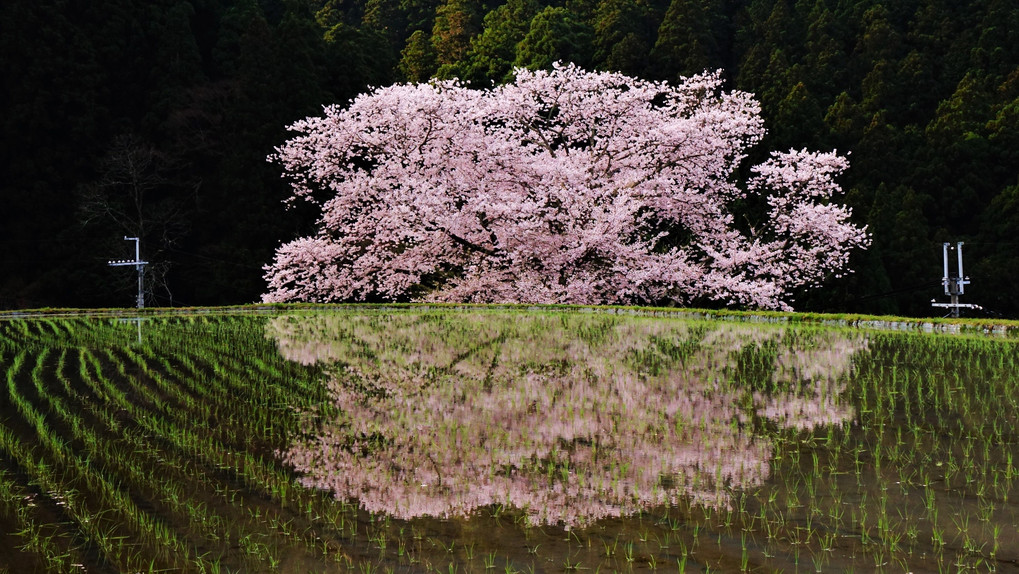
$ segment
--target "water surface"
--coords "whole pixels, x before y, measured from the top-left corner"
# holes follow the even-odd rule
[[[1015,491],[1019,345],[1006,339],[623,316],[605,313],[361,309],[258,316],[154,317],[135,324],[97,318],[0,320],[0,366],[6,391],[0,393],[0,529],[0,571],[374,572],[755,571],[1016,571],[1019,558]]]

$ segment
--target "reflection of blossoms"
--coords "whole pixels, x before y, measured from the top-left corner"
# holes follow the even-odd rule
[[[771,392],[753,392],[753,400],[757,415],[774,421],[783,427],[801,430],[808,430],[821,426],[840,423],[854,418],[854,409],[840,400],[852,362],[852,357],[867,344],[862,338],[847,338],[843,332],[821,330],[809,332],[809,336],[797,341],[785,336],[787,331],[736,325],[725,329],[717,329],[707,334],[702,341],[702,349],[710,355],[709,363],[716,366],[732,362],[733,356],[745,347],[765,348],[771,343],[774,347],[774,357],[768,364],[768,380]],[[802,332],[796,336],[804,337]]]
[[[819,382],[812,395],[806,396],[788,393],[778,397],[765,397],[755,392],[755,405],[758,405],[757,413],[762,417],[774,420],[783,426],[802,430],[815,428],[821,426],[840,423],[852,418],[854,414],[851,406],[838,404],[836,396],[826,393]]]
[[[281,316],[268,327],[285,357],[307,363],[317,359],[331,365],[329,385],[342,415],[332,420],[309,420],[308,436],[284,455],[302,473],[305,484],[333,490],[338,497],[357,499],[366,509],[402,517],[466,515],[480,507],[502,503],[526,510],[533,522],[575,525],[688,498],[702,505],[725,506],[727,489],[757,486],[768,476],[769,443],[742,430],[738,422],[753,414],[740,409],[748,390],[720,383],[736,349],[766,341],[777,341],[779,352],[772,368],[782,390],[777,394],[752,394],[756,413],[797,429],[842,420],[852,412],[838,406],[837,380],[847,371],[855,344],[840,337],[822,336],[805,348],[782,346],[783,330],[738,328],[725,324],[588,316],[509,313],[493,314],[398,313],[394,314]],[[810,358],[833,361],[825,367],[815,367]]]
[[[802,430],[839,423],[852,419],[855,413],[852,406],[841,402],[840,397],[845,389],[845,377],[852,362],[852,356],[864,346],[865,341],[836,337],[830,332],[819,333],[823,340],[796,350],[786,348],[778,357],[773,379],[780,386],[790,387],[794,385],[801,388],[797,391],[770,394],[754,393],[754,401],[759,415],[777,422],[783,426]]]

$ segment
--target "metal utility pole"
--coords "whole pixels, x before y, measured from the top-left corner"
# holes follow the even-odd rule
[[[107,262],[109,266],[133,266],[137,269],[138,277],[137,309],[144,308],[144,295],[143,284],[144,266],[149,262],[141,260],[140,253],[140,241],[138,237],[129,237],[125,236],[124,240],[133,240],[135,243],[135,260],[111,260]]]
[[[959,303],[959,296],[964,294],[964,287],[971,282],[963,273],[963,266],[962,247],[965,242],[958,242],[956,247],[957,257],[958,275],[953,277],[949,275],[949,257],[948,252],[951,244],[947,242],[943,244],[943,284],[945,291],[945,295],[950,296],[952,302],[948,303],[937,303],[932,299],[932,306],[947,308],[951,309],[950,315],[955,318],[959,317],[961,308],[981,309],[980,305],[966,304]]]

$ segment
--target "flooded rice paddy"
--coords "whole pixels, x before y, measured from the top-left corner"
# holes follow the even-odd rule
[[[0,323],[0,572],[284,572],[435,573],[684,572],[1019,572],[1019,458],[1019,341],[1003,338],[551,311],[366,309],[259,315],[154,316],[134,321],[100,318],[23,318]]]

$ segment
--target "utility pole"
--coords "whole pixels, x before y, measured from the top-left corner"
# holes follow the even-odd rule
[[[143,284],[144,266],[149,262],[141,260],[140,253],[140,241],[138,237],[129,237],[125,236],[124,240],[133,240],[135,243],[135,260],[112,260],[108,261],[108,266],[135,266],[138,274],[137,308],[140,309],[144,307],[144,293]]]
[[[946,296],[950,296],[951,303],[938,303],[932,300],[932,307],[949,308],[951,317],[959,318],[961,308],[982,309],[979,305],[959,303],[959,296],[964,294],[964,287],[971,282],[963,273],[963,264],[962,247],[965,243],[960,241],[956,246],[958,275],[953,277],[949,275],[949,256],[950,242],[943,243],[943,284]]]

